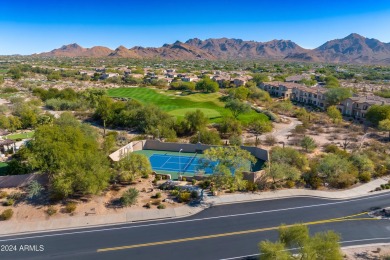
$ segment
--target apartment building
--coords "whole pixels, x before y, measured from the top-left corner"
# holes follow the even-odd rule
[[[282,99],[287,99],[301,103],[316,106],[323,109],[326,107],[326,102],[325,95],[326,89],[318,86],[314,87],[307,87],[301,84],[294,83],[290,82],[267,82],[261,84],[260,88],[270,93],[271,97],[272,96],[278,97]]]
[[[388,98],[384,98],[376,96],[358,96],[354,97],[348,98],[347,99],[343,101],[337,106],[341,113],[346,116],[350,116],[355,118],[357,119],[361,118],[365,118],[365,115],[370,107],[373,105],[390,105],[390,99]]]

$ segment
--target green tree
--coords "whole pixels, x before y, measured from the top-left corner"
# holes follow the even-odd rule
[[[336,88],[340,87],[340,84],[337,78],[333,76],[327,76],[325,79],[326,87],[329,88]]]
[[[118,176],[120,181],[125,182],[131,182],[135,180],[137,178],[143,176],[141,177],[146,177],[153,172],[152,171],[152,170],[149,160],[146,156],[141,154],[129,153],[123,158],[118,162],[118,167],[119,174]]]
[[[295,149],[290,147],[284,147],[286,148],[278,147],[273,147],[271,150],[271,158],[270,158],[272,163],[282,163],[295,167],[301,171],[303,171],[307,170],[308,166],[308,161],[306,156]]]
[[[368,110],[366,114],[366,119],[372,123],[376,126],[378,126],[380,121],[387,119],[390,119],[390,105],[372,105]]]
[[[361,173],[366,172],[373,173],[375,168],[375,165],[373,161],[365,154],[359,154],[355,153],[350,157],[350,161],[352,162],[354,166],[356,166],[360,174]]]
[[[314,139],[308,136],[304,136],[302,140],[301,141],[301,147],[305,149],[306,153],[307,152],[314,150],[317,146],[317,145]]]
[[[285,163],[271,163],[267,162],[264,168],[267,176],[272,179],[274,184],[288,180],[291,181],[295,181],[299,179],[301,174],[299,170],[295,167],[293,167]]]
[[[107,155],[114,151],[116,146],[116,139],[118,134],[116,133],[118,132],[111,132],[105,136],[103,144],[103,150]]]
[[[279,240],[273,243],[269,241],[263,241],[259,243],[260,255],[259,259],[262,260],[280,259],[284,260],[293,259],[310,260],[314,259],[329,260],[342,260],[343,258],[339,243],[340,239],[339,235],[332,231],[323,232],[317,233],[312,236],[309,235],[309,231],[307,226],[302,225],[282,226],[279,229]],[[298,251],[295,255],[289,250],[294,248]]]
[[[273,100],[268,92],[263,90],[256,87],[251,87],[249,88],[250,92],[249,97],[251,100],[267,102],[271,102]]]
[[[285,246],[290,247],[303,247],[309,238],[310,238],[309,233],[307,226],[301,225],[295,225],[287,227],[286,225],[281,225],[279,228],[279,238],[280,240]]]
[[[205,78],[196,83],[195,89],[199,91],[205,92],[207,93],[212,92],[216,92],[219,90],[219,86],[218,83],[208,78]]]
[[[9,129],[10,127],[10,123],[8,117],[5,115],[0,115],[0,128],[3,129]]]
[[[328,105],[336,105],[342,101],[352,96],[352,92],[350,89],[346,88],[339,87],[337,88],[332,88],[328,90],[325,94],[326,102],[327,100]]]
[[[250,111],[250,106],[247,104],[242,102],[237,99],[233,99],[231,100],[230,100],[226,103],[225,108],[229,109],[232,113],[233,117],[237,119],[240,114],[246,113]]]
[[[389,141],[390,139],[390,119],[383,119],[385,120],[381,120],[378,125],[378,128],[383,131],[387,131],[389,136],[388,137]]]
[[[251,80],[253,81],[257,84],[255,85],[259,85],[264,82],[268,82],[269,81],[269,77],[265,74],[262,74],[256,73],[252,75],[253,79]]]
[[[98,193],[107,187],[111,174],[108,168],[108,162],[106,156],[99,149],[96,131],[88,125],[82,124],[75,119],[70,113],[64,113],[51,125],[44,125],[37,127],[33,139],[27,149],[29,163],[35,169],[48,174],[49,178],[49,190],[52,195],[57,198],[62,198],[77,194],[81,195]]]
[[[222,118],[221,122],[218,127],[219,132],[223,135],[227,137],[231,137],[229,136],[234,135],[238,136],[241,135],[242,131],[242,126],[240,121],[230,116],[231,117],[226,117]]]
[[[200,142],[203,144],[216,145],[220,145],[221,143],[221,139],[218,132],[214,130],[210,130],[204,129],[193,135],[190,139],[190,143],[197,144],[200,136]]]
[[[15,132],[17,130],[22,128],[22,123],[19,117],[14,116],[10,115],[9,117],[8,115],[9,124],[9,128],[7,129],[11,132]]]
[[[215,188],[220,189],[226,188],[234,190],[237,189],[242,190],[246,184],[242,179],[242,172],[247,170],[248,163],[255,163],[256,159],[247,151],[243,150],[236,146],[231,146],[227,147],[213,147],[208,149],[204,151],[204,158],[200,159],[201,168],[206,168],[211,167],[213,172],[211,177],[213,181]],[[218,162],[217,166],[209,162]]]
[[[268,132],[271,132],[272,130],[272,123],[268,121],[258,120],[253,120],[249,125],[249,130],[253,133],[254,133],[256,137],[255,144],[257,146],[259,141],[258,140],[258,136]]]
[[[327,113],[329,117],[333,120],[333,123],[340,122],[342,119],[342,115],[340,111],[338,110],[336,106],[332,105],[327,108]]]
[[[176,81],[171,83],[170,86],[171,89],[179,90],[183,90],[194,91],[195,89],[196,84],[194,82],[190,82]]]
[[[196,111],[191,112],[187,112],[185,115],[185,120],[187,121],[190,133],[194,133],[203,129],[207,126],[208,122],[208,118],[205,115],[201,110],[197,109]]]
[[[275,243],[268,241],[263,241],[259,243],[260,256],[259,259],[262,260],[291,260],[292,258],[291,253],[285,250],[285,246],[283,243],[279,242],[275,242]]]
[[[320,177],[321,177],[333,187],[344,188],[349,186],[355,183],[357,175],[357,170],[355,166],[347,158],[341,157],[335,154],[327,154],[321,159],[320,159],[318,164],[315,170],[317,171]]]
[[[38,122],[39,110],[36,106],[33,106],[26,103],[22,103],[24,104],[15,104],[15,109],[14,107],[13,115],[18,116],[20,119],[22,126],[23,129],[30,128],[36,126]]]
[[[234,99],[245,100],[247,99],[250,93],[250,90],[247,88],[243,86],[239,86],[241,87],[231,89],[229,92],[229,96]]]

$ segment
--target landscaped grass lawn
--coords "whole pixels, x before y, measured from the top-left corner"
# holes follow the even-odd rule
[[[219,93],[215,93],[175,94],[179,92],[145,88],[123,88],[111,89],[107,92],[111,97],[126,98],[131,98],[145,104],[152,104],[158,107],[172,115],[178,117],[184,117],[185,113],[189,111],[194,111],[199,108],[204,114],[210,118],[212,122],[218,122],[222,117],[232,115],[229,110],[224,108],[225,103],[220,100],[221,94]],[[253,111],[249,112],[250,113],[240,115],[238,119],[243,123],[247,123],[256,118],[260,120],[269,120],[266,116]]]
[[[8,164],[3,162],[0,162],[0,176],[6,175],[7,171]]]
[[[14,140],[19,139],[23,139],[30,138],[34,135],[34,131],[30,131],[30,132],[23,133],[11,134],[6,136],[5,138],[8,139]]]

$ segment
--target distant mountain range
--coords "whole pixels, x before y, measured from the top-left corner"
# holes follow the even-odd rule
[[[390,43],[384,43],[375,39],[370,39],[354,33],[342,39],[336,39],[327,42],[315,49],[304,49],[297,44],[289,40],[274,40],[267,42],[246,41],[239,39],[234,39],[224,38],[201,40],[196,38],[188,40],[185,43],[178,41],[172,44],[166,44],[161,47],[156,48],[134,47],[130,49],[120,45],[117,49],[113,50],[106,47],[98,46],[90,48],[84,48],[75,43],[47,52],[36,54],[33,56],[50,57],[116,57],[142,59],[159,58],[173,60],[196,60],[200,59],[213,60],[220,60],[239,59],[243,60],[256,59],[279,60],[316,62],[343,63],[376,64],[390,64]]]

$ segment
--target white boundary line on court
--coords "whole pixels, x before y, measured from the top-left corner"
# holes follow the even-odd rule
[[[154,156],[156,158],[161,157],[159,158],[164,158],[169,157],[161,166],[157,167],[152,167],[153,170],[168,171],[176,172],[180,169],[172,168],[163,167],[167,164],[182,165],[186,165],[194,159],[199,159],[196,153],[196,156],[181,156],[182,159],[189,159],[189,161],[187,162],[182,163],[176,162],[168,162],[172,159],[175,159],[179,157],[178,155],[172,155],[158,154],[154,154],[150,156],[149,159]],[[195,164],[192,164],[192,162],[184,173],[188,173],[195,174],[197,171],[197,166],[202,165],[197,163]],[[191,170],[187,170],[193,165],[195,169]],[[207,174],[212,174],[210,173],[204,172]],[[218,166],[218,161],[217,164]]]
[[[168,162],[172,157],[171,155],[164,163],[161,167],[163,167],[167,162],[168,164]]]

